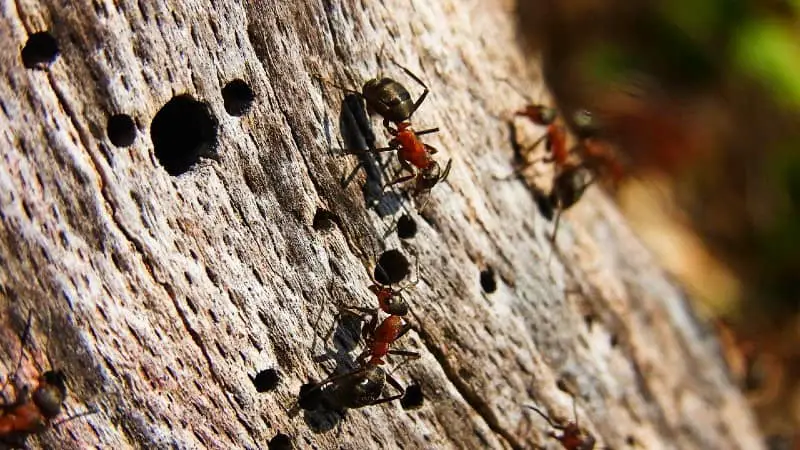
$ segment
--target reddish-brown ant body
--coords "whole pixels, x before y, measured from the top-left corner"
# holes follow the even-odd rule
[[[16,392],[16,399],[9,403],[0,405],[0,443],[13,448],[23,448],[28,437],[34,434],[42,433],[50,427],[56,427],[66,422],[96,412],[91,410],[56,421],[53,420],[60,415],[67,394],[66,383],[66,378],[63,372],[59,370],[49,370],[43,372],[38,378],[36,386],[32,391],[29,386],[16,387],[16,381],[13,386]],[[22,337],[19,360],[14,373],[0,388],[0,394],[4,394],[5,389],[11,379],[16,379],[16,374],[21,366],[24,346],[30,330],[32,316],[29,314]]]
[[[573,414],[575,418],[575,422],[568,422],[567,425],[561,425],[556,423],[547,415],[539,409],[530,405],[524,405],[528,408],[531,409],[540,415],[554,430],[562,432],[559,436],[555,431],[549,431],[548,436],[559,441],[565,450],[593,450],[596,444],[596,440],[593,435],[582,430],[579,425],[573,397]]]

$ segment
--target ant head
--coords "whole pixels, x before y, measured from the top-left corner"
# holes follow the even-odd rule
[[[552,203],[558,206],[562,209],[566,209],[570,207],[580,200],[585,191],[594,180],[592,172],[587,168],[581,165],[577,165],[568,167],[557,176],[554,182],[553,190],[551,196]]]
[[[61,410],[62,405],[66,397],[66,386],[65,384],[66,378],[62,371],[47,371],[40,376],[39,385],[32,396],[34,402],[46,418],[51,419],[59,415]]]
[[[351,392],[354,405],[363,406],[370,404],[380,397],[385,383],[386,376],[384,371],[380,366],[370,364],[364,370],[354,381]]]
[[[420,172],[416,181],[416,193],[423,193],[429,191],[438,183],[446,179],[449,174],[452,164],[452,159],[447,162],[444,170],[442,170],[440,165],[435,161],[431,161],[431,164],[425,169]]]
[[[585,433],[581,430],[577,424],[573,423],[569,423],[562,431],[562,436],[556,438],[563,444],[563,447],[573,450],[593,450],[596,443],[595,439],[591,434]]]
[[[558,113],[557,109],[543,105],[536,105],[535,107],[539,122],[543,125],[550,125],[556,120]]]
[[[381,300],[381,309],[388,314],[396,316],[404,316],[408,314],[409,310],[408,305],[404,299],[399,294],[393,295]]]
[[[573,113],[572,118],[575,130],[577,136],[583,139],[593,137],[597,135],[599,128],[597,121],[591,112],[587,110],[578,110]]]

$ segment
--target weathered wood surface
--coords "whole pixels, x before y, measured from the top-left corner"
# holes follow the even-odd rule
[[[29,443],[52,448],[263,448],[278,431],[290,435],[298,448],[528,448],[559,445],[546,437],[547,424],[521,405],[536,403],[560,418],[571,418],[571,397],[557,388],[558,379],[576,386],[579,421],[611,448],[754,449],[762,447],[749,410],[727,377],[713,335],[690,314],[683,293],[660,271],[604,196],[594,188],[565,218],[559,236],[559,249],[548,265],[550,223],[541,216],[525,182],[493,179],[511,170],[512,149],[506,117],[525,102],[501,77],[518,86],[536,86],[515,38],[514,4],[500,1],[214,1],[8,0],[1,2],[0,189],[3,374],[13,371],[25,315],[34,311],[34,345],[23,363],[22,378],[31,379],[36,367],[55,365],[66,371],[70,390],[67,413],[96,405],[100,413],[64,424]],[[416,328],[398,345],[424,355],[394,372],[405,383],[422,382],[426,404],[414,412],[393,404],[349,411],[346,417],[291,415],[285,412],[308,377],[322,378],[337,362],[315,363],[313,323],[322,310],[320,335],[331,322],[336,298],[369,307],[375,299],[366,289],[376,254],[389,247],[419,253],[421,283],[409,294]],[[434,189],[417,237],[403,245],[394,234],[382,241],[394,219],[364,205],[362,175],[344,191],[337,180],[357,159],[330,155],[339,146],[341,93],[312,78],[317,73],[356,87],[380,71],[419,91],[387,57],[379,68],[377,54],[384,43],[385,53],[418,73],[433,90],[414,118],[420,126],[440,126],[442,131],[426,140],[455,161],[449,180]],[[206,159],[181,176],[170,176],[155,158],[149,125],[158,111],[172,96],[185,93],[208,104],[218,122],[218,161]],[[62,52],[46,70],[25,69],[18,54],[30,33],[49,29]],[[236,77],[245,80],[257,95],[251,111],[240,118],[226,114],[220,89]],[[136,141],[128,148],[116,148],[105,134],[109,115],[128,113],[137,123]],[[248,376],[267,367],[277,367],[284,377],[275,392],[257,394]],[[339,214],[341,224],[328,231],[314,231],[311,220],[320,206]],[[497,273],[498,290],[490,295],[481,291],[478,272],[488,266]],[[380,145],[386,139],[374,119]]]

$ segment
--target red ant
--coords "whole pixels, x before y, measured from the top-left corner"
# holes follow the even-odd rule
[[[575,422],[568,422],[566,426],[557,424],[547,415],[539,409],[530,405],[524,405],[528,408],[533,410],[546,420],[549,425],[555,430],[561,432],[560,436],[554,431],[549,431],[548,436],[559,441],[565,450],[593,450],[596,443],[594,436],[589,433],[582,430],[579,425],[574,396],[573,398],[573,414],[575,418]]]
[[[404,72],[423,87],[424,91],[416,101],[412,101],[410,94],[402,84],[390,78],[376,78],[369,80],[363,85],[361,93],[348,88],[329,83],[347,93],[356,95],[364,99],[369,109],[377,113],[384,118],[383,125],[393,137],[387,147],[366,150],[370,153],[378,153],[388,151],[396,151],[403,170],[410,171],[410,175],[399,177],[385,185],[384,188],[416,178],[415,193],[422,193],[430,190],[449,175],[452,160],[448,161],[444,170],[430,157],[438,152],[435,148],[419,140],[420,135],[438,132],[438,127],[415,132],[409,120],[430,92],[422,80],[405,67],[395,62]],[[350,153],[365,153],[360,150]],[[397,125],[395,129],[391,124]]]
[[[70,416],[58,421],[53,421],[60,414],[67,394],[66,385],[66,378],[63,372],[59,370],[49,370],[42,373],[38,378],[36,387],[31,391],[29,386],[16,387],[16,380],[17,373],[21,367],[24,347],[31,327],[31,314],[29,313],[21,341],[20,356],[14,373],[0,388],[0,393],[4,394],[6,387],[11,379],[15,380],[14,385],[16,393],[16,398],[13,402],[0,404],[0,442],[13,448],[23,448],[27,439],[30,435],[42,433],[49,427],[57,427],[64,423],[97,412],[92,410]]]

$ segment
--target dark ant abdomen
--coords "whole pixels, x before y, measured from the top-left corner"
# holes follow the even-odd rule
[[[415,110],[415,105],[408,90],[401,84],[394,80],[389,78],[383,78],[368,81],[363,87],[363,96],[372,110],[389,121],[395,123],[399,123],[408,120]]]

